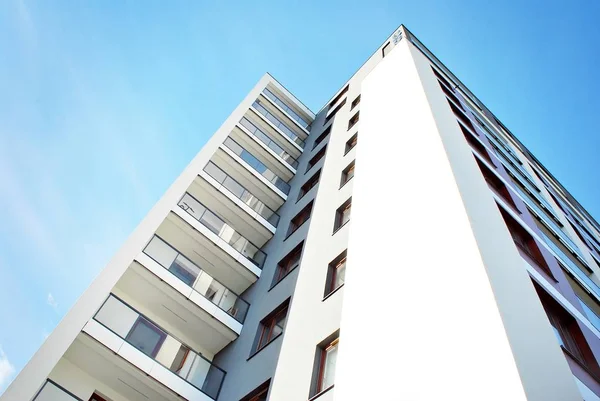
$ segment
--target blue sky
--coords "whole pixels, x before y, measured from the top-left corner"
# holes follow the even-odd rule
[[[0,394],[122,242],[219,125],[267,70],[316,112],[400,22],[406,24],[502,120],[594,215],[600,218],[599,137],[595,120],[600,111],[600,83],[596,66],[600,65],[600,3],[596,1],[503,1],[499,2],[397,1],[248,1],[238,2],[212,1],[146,2],[120,1],[63,2],[57,6],[45,1],[9,0],[0,2]]]

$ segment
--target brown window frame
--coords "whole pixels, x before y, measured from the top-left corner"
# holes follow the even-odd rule
[[[302,185],[299,191],[299,194],[297,199],[296,202],[300,201],[309,191],[319,183],[320,179],[321,169],[319,169]]]
[[[254,347],[253,348],[252,356],[263,349],[281,335],[284,333],[289,305],[289,298],[276,308],[264,318],[260,322]],[[275,326],[281,327],[281,332],[274,335]],[[278,325],[282,322],[284,323],[280,326]]]
[[[334,228],[333,232],[335,233],[347,224],[350,220],[352,201],[351,197],[341,205],[336,211],[335,217]],[[347,219],[344,221],[345,211],[348,211]]]
[[[295,247],[285,256],[278,262],[271,287],[272,288],[280,282],[289,274],[299,266],[301,262],[303,249],[304,241],[302,241]]]
[[[316,139],[311,150],[313,150],[321,143],[325,140],[330,133],[331,131],[331,126],[330,126],[324,130]]]
[[[361,95],[359,94],[353,101],[351,104],[351,106],[350,110],[352,110],[359,104],[360,104],[361,99]]]
[[[305,173],[309,171],[325,156],[327,148],[327,145],[326,145],[318,151],[309,161],[307,165],[307,169],[306,169]]]
[[[339,111],[346,103],[347,102],[347,98],[345,98],[334,110],[329,113],[328,114],[325,119],[323,125],[326,125],[330,120],[334,118],[334,117]]]
[[[328,110],[330,110],[344,95],[349,89],[349,84],[347,84],[336,96],[329,104],[328,106]]]
[[[338,285],[336,285],[337,278],[339,277],[339,269],[343,267],[345,271],[347,260],[347,250],[345,250],[328,264],[328,269],[324,292],[324,299],[326,299],[344,285],[345,281]]]
[[[271,379],[270,379],[260,385],[245,396],[239,401],[262,401],[267,399],[269,389],[270,385]]]
[[[348,130],[352,129],[359,121],[360,110],[359,110],[349,119],[348,126]]]
[[[325,347],[321,348],[319,365],[317,374],[318,378],[316,390],[316,395],[334,386],[334,384],[332,384],[326,388],[323,388],[323,383],[325,376],[325,370],[328,354],[329,351],[334,348],[339,351],[339,337],[338,337],[332,341]]]
[[[342,172],[341,176],[340,189],[354,177],[355,165],[355,160],[353,160]],[[349,177],[350,172],[351,173],[353,174]]]
[[[344,155],[348,154],[357,144],[357,140],[358,132],[357,132],[347,141],[345,147],[345,151]]]
[[[290,220],[290,224],[288,227],[288,231],[284,240],[288,238],[296,231],[305,223],[310,219],[313,205],[313,200],[303,208]],[[301,221],[297,223],[296,219],[301,219]]]

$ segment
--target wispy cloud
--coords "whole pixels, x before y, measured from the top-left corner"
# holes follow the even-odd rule
[[[48,293],[47,300],[47,304],[53,308],[55,310],[57,310],[58,306],[58,304],[53,295],[51,294],[53,293]]]
[[[0,347],[0,390],[3,389],[4,385],[7,384],[12,377],[15,372],[15,368],[12,364],[8,359],[1,346]]]

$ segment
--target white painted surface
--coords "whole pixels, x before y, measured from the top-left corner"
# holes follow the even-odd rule
[[[425,88],[438,98],[427,99],[407,42],[403,40],[362,82],[360,133],[351,229],[334,398],[341,401],[353,399],[468,400],[516,400],[556,401],[575,400],[578,395],[564,358],[557,348],[546,318],[489,192],[439,88],[433,79]],[[537,366],[537,374],[526,365],[517,370],[513,350]],[[509,322],[502,320],[500,310],[514,314]],[[428,67],[423,60],[416,60],[423,75]],[[529,399],[525,394],[520,373],[527,382]],[[545,352],[543,369],[538,359],[541,351]],[[533,305],[526,311],[517,309],[520,304]],[[365,297],[366,289],[375,292],[377,297]],[[511,330],[512,350],[505,330]],[[384,330],[373,329],[385,321]],[[535,342],[526,340],[528,335],[535,337]],[[521,348],[527,342],[530,349]],[[509,285],[512,299],[508,300]]]

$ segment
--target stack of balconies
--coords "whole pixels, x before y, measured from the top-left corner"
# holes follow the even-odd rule
[[[270,83],[247,110],[176,203],[119,280],[102,306],[84,328],[37,395],[35,400],[77,400],[73,387],[79,378],[87,378],[109,399],[114,394],[129,400],[174,400],[182,398],[190,400],[216,400],[227,374],[211,362],[214,356],[240,335],[249,306],[242,295],[259,277],[267,256],[261,249],[275,234],[279,221],[278,209],[285,203],[290,190],[289,181],[294,177],[306,138],[309,116],[291,100]]]

